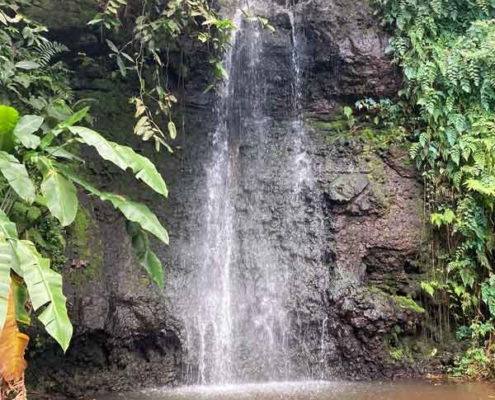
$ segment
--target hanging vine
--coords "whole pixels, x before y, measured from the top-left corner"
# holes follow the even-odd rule
[[[166,139],[175,139],[178,131],[172,117],[172,108],[177,102],[177,98],[170,91],[168,74],[171,61],[170,52],[181,52],[181,42],[185,37],[193,39],[209,47],[210,52],[209,61],[212,67],[213,77],[210,89],[227,75],[221,63],[221,57],[229,43],[231,32],[235,28],[230,20],[218,16],[205,0],[142,0],[138,1],[120,0],[111,0],[102,6],[102,11],[95,16],[89,25],[99,25],[108,30],[119,31],[124,25],[126,31],[131,30],[132,34],[130,39],[118,45],[107,38],[106,42],[110,50],[110,55],[115,61],[121,75],[125,77],[130,73],[134,73],[139,85],[139,91],[131,100],[135,107],[136,123],[134,129],[135,134],[141,136],[143,140],[154,140],[157,151],[162,146],[173,152]],[[167,120],[167,133],[163,132],[159,120],[160,116]],[[186,74],[184,64],[178,67],[180,76]]]

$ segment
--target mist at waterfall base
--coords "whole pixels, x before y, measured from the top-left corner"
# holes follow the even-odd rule
[[[482,383],[433,383],[422,381],[406,381],[391,383],[364,383],[326,382],[278,383],[214,386],[210,387],[198,386],[185,387],[177,389],[150,390],[145,392],[107,397],[101,400],[237,400],[486,400],[493,399],[495,389],[493,385]]]

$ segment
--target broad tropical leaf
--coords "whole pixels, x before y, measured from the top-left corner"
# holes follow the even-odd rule
[[[3,210],[0,209],[0,238],[6,240],[4,239],[9,239],[14,240],[18,238],[18,234],[16,224],[9,220],[9,219]]]
[[[68,226],[74,221],[76,216],[78,207],[77,190],[73,184],[58,172],[51,168],[47,173],[41,186],[41,191],[46,201],[46,204],[51,213],[58,219],[63,226]]]
[[[0,151],[0,171],[7,180],[16,193],[24,200],[30,204],[35,200],[35,188],[33,183],[30,179],[25,166],[18,161],[15,157],[3,151]]]
[[[136,222],[145,230],[151,233],[163,242],[167,244],[169,243],[169,239],[168,234],[164,227],[160,223],[154,213],[150,211],[148,207],[143,204],[131,201],[122,196],[111,193],[101,193],[100,198],[103,200],[109,201],[113,204],[115,208],[119,209],[129,221]]]
[[[19,331],[16,320],[14,298],[12,289],[9,296],[7,317],[4,327],[0,334],[0,374],[5,381],[9,382],[13,382],[21,380],[27,365],[27,363],[24,358],[26,348],[29,341],[29,337]]]
[[[0,244],[0,331],[2,330],[6,320],[7,316],[9,298],[11,282],[11,275],[12,253],[10,245],[5,242]]]
[[[81,137],[85,143],[95,148],[102,158],[113,163],[123,170],[131,167],[137,178],[141,180],[158,193],[168,197],[168,190],[163,179],[156,169],[152,162],[147,158],[136,153],[132,148],[108,141],[98,133],[85,127],[74,126],[68,128],[72,133]]]
[[[133,202],[122,196],[111,193],[103,192],[100,191],[90,184],[88,183],[64,166],[54,162],[54,166],[69,179],[83,187],[91,193],[97,196],[104,201],[110,201],[114,206],[122,212],[127,219],[140,225],[145,230],[151,233],[163,242],[167,244],[169,243],[169,238],[166,230],[160,223],[154,213],[150,211],[148,207],[140,203]]]
[[[34,149],[38,147],[41,140],[39,136],[34,135],[35,132],[39,130],[44,121],[43,117],[32,115],[26,115],[21,118],[18,122],[14,130],[14,136],[21,142],[23,146],[29,149]]]
[[[128,234],[131,236],[133,249],[141,266],[146,270],[152,279],[156,282],[159,287],[163,287],[164,283],[164,277],[163,268],[161,262],[155,254],[150,249],[148,236],[136,223],[128,222],[126,225]]]
[[[168,196],[168,189],[163,179],[153,163],[147,158],[135,153],[132,148],[115,144],[115,147],[126,162],[128,166],[132,169],[135,174],[136,178],[141,180],[158,193],[166,197]]]
[[[62,290],[62,279],[61,275],[50,269],[50,261],[42,257],[36,250],[32,242],[28,241],[17,241],[15,244],[16,254],[19,259],[20,264],[28,290],[31,301],[34,309],[39,311],[40,307],[46,306],[42,313],[38,317],[45,326],[46,331],[60,344],[65,352],[68,348],[73,332],[73,328],[67,314],[66,299]]]
[[[4,105],[0,105],[0,137],[3,137],[4,135],[12,133],[19,119],[19,115],[16,109]]]

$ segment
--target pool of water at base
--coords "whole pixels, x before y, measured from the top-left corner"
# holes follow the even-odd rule
[[[380,382],[369,383],[312,381],[313,382],[286,382],[216,386],[186,386],[173,389],[167,388],[146,390],[141,392],[120,394],[102,397],[97,400],[486,400],[495,399],[495,384],[483,383],[462,383],[419,381]]]

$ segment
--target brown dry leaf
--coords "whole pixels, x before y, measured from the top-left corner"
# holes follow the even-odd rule
[[[14,297],[12,288],[11,287],[7,316],[3,330],[0,334],[0,373],[5,381],[10,382],[15,382],[23,379],[24,372],[27,366],[27,363],[24,358],[26,348],[30,338],[25,334],[21,333],[18,328],[16,319]]]

